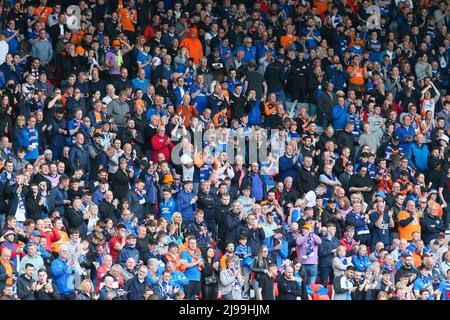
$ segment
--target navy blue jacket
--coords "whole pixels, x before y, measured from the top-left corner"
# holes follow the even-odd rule
[[[331,250],[337,249],[341,244],[339,240],[335,237],[332,238],[331,241],[325,236],[321,236],[322,241],[321,246],[320,244],[318,252],[319,260],[319,267],[332,267],[332,259],[334,258],[334,254]]]
[[[421,219],[422,235],[422,239],[427,246],[428,246],[431,240],[436,239],[440,232],[445,232],[445,228],[444,224],[441,219],[437,216],[436,217],[432,217],[428,214],[424,214],[423,218]]]
[[[193,199],[194,195],[194,192],[186,193],[183,189],[178,195],[176,203],[176,209],[177,211],[182,213],[183,221],[195,221],[194,212],[197,206],[196,203],[192,204],[189,202]]]
[[[77,167],[81,167],[86,171],[84,172],[89,172],[90,168],[90,159],[88,151],[83,147],[77,146],[79,145],[73,145],[69,152],[69,163],[70,169],[73,173]]]
[[[147,288],[151,288],[152,287],[148,279],[144,277],[144,281],[141,283],[138,279],[136,275],[135,277],[125,282],[124,286],[124,290],[127,291],[127,296],[126,296],[128,300],[144,300],[144,293]]]

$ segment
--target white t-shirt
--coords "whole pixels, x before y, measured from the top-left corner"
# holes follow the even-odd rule
[[[426,111],[431,111],[434,118],[435,101],[433,98],[431,99],[424,99],[422,105],[423,114],[424,113],[428,112]]]
[[[0,41],[0,65],[4,63],[6,58],[6,56],[9,50],[9,46],[8,44],[5,40],[1,40],[3,41]]]
[[[193,162],[193,158],[189,155],[187,154],[183,154],[180,159],[182,165],[183,175],[183,180],[186,180],[193,181],[194,171],[194,166],[190,167],[192,168],[187,168],[186,165],[191,163]]]

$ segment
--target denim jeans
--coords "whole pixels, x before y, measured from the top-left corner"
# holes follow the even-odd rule
[[[303,264],[303,266],[302,266],[306,276],[306,284],[315,284],[317,279],[318,272],[318,268],[316,264]]]

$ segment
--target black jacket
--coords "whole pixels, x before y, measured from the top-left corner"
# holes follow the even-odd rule
[[[351,155],[354,156],[355,154],[355,144],[357,144],[356,139],[354,139],[353,134],[343,130],[336,132],[336,138],[338,147],[341,152],[343,147],[347,147],[350,148]]]
[[[44,287],[37,291],[35,291],[34,295],[36,300],[60,300],[61,298],[59,294],[58,290],[55,284],[52,283],[53,292],[49,293],[45,291],[45,287]]]
[[[81,235],[85,234],[84,230],[85,224],[83,216],[83,212],[75,210],[75,209],[71,207],[65,210],[65,217],[67,221],[67,227],[68,230],[72,229],[76,229],[80,232],[80,236]]]
[[[242,226],[243,228],[242,222],[239,218],[239,214],[236,214],[231,211],[225,216],[225,228],[226,232],[225,233],[225,245],[230,242],[237,243],[239,239],[241,232]]]
[[[114,206],[112,203],[108,203],[106,200],[102,200],[99,204],[99,215],[102,221],[108,218],[110,218],[115,224],[118,220],[119,216],[119,212]]]
[[[405,265],[402,265],[397,271],[395,275],[395,282],[397,283],[401,278],[404,274],[408,274],[409,277],[413,275],[414,274],[416,274],[416,276],[419,276],[419,272],[414,266],[410,266],[412,267],[408,269]],[[408,283],[409,286],[412,283]],[[416,278],[417,280],[417,277]]]
[[[216,222],[215,217],[215,209],[217,205],[219,202],[217,195],[210,192],[206,194],[200,190],[197,195],[198,197],[197,204],[198,208],[202,209],[204,212],[204,218],[206,222],[210,223],[214,223]]]
[[[305,286],[305,282],[303,280],[301,286],[299,285],[297,281],[293,280],[288,280],[283,276],[279,276],[277,281],[278,285],[278,290],[279,294],[278,296],[278,300],[297,300],[297,297],[299,297],[303,300],[308,300],[308,294]]]
[[[241,234],[245,234],[247,237],[247,245],[251,248],[253,256],[255,256],[258,254],[262,241],[265,240],[265,233],[263,229],[264,228],[258,228],[256,229],[250,228],[246,225],[242,227]]]
[[[302,195],[306,193],[311,190],[315,189],[319,183],[319,174],[312,169],[308,171],[303,167],[298,170],[297,188],[300,194]]]
[[[35,221],[41,218],[41,212],[44,212],[46,214],[50,214],[50,209],[54,207],[54,205],[53,198],[48,195],[47,194],[48,208],[44,205],[40,206],[39,202],[42,197],[40,193],[35,197],[33,195],[27,196],[25,204],[27,212],[27,218],[31,218]]]
[[[120,200],[127,198],[129,190],[130,177],[123,171],[119,169],[112,177],[111,181],[112,183],[112,188],[114,195],[114,197]]]
[[[221,203],[219,206],[216,206],[215,211],[215,220],[218,225],[218,240],[220,249],[224,248],[223,242],[226,231],[225,220],[227,214],[228,216],[230,209],[230,204],[226,205],[225,205]]]
[[[35,300],[34,293],[34,292],[31,288],[34,282],[32,278],[30,279],[26,278],[24,274],[17,278],[17,294],[19,299],[22,300]]]

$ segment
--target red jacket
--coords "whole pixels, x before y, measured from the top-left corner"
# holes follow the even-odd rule
[[[158,154],[160,153],[164,154],[166,161],[170,161],[170,152],[174,147],[173,143],[171,141],[170,144],[166,145],[166,141],[168,140],[170,141],[168,136],[167,135],[161,136],[157,134],[152,137],[151,142],[152,149],[153,151],[152,156],[152,160],[153,162],[157,162]]]
[[[53,229],[53,230],[49,232],[45,232],[44,230],[39,230],[40,234],[44,237],[46,238],[46,250],[50,252],[52,252],[52,248],[51,246],[52,242],[56,242],[60,240],[61,238],[61,236],[56,228]]]

